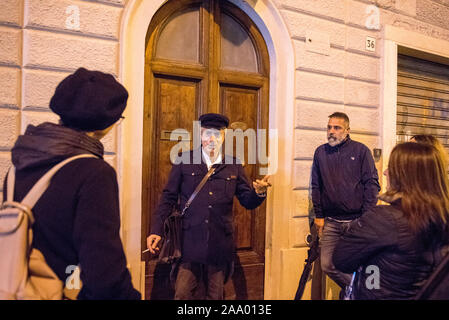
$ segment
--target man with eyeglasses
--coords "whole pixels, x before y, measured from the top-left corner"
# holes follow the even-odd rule
[[[164,189],[158,206],[155,211],[150,235],[147,239],[147,245],[150,252],[155,254],[158,250],[157,246],[163,233],[163,222],[180,199],[180,209],[184,207],[187,200],[212,166],[216,169],[191,204],[183,219],[182,252],[182,258],[178,266],[175,284],[175,300],[181,300],[202,299],[219,300],[223,299],[223,290],[224,284],[231,274],[234,254],[234,230],[232,212],[234,195],[238,198],[241,205],[250,210],[256,208],[265,200],[267,187],[269,187],[268,176],[250,183],[239,160],[222,153],[222,146],[225,136],[225,131],[229,124],[229,119],[223,115],[211,113],[201,115],[199,120],[201,124],[201,163],[195,165],[194,158],[194,153],[199,150],[191,150],[188,155],[189,163],[173,164],[167,184]],[[200,296],[197,291],[203,281],[206,291]]]

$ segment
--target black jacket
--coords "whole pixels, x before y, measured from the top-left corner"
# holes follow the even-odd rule
[[[234,246],[233,235],[234,231],[232,211],[234,195],[238,198],[241,205],[248,209],[255,209],[264,201],[265,197],[259,197],[253,189],[247,177],[241,164],[237,164],[235,159],[225,158],[233,164],[217,164],[215,173],[208,180],[187,210],[183,220],[183,261],[190,262],[196,262],[222,266],[227,264],[233,260]],[[180,199],[179,208],[183,209],[188,199],[202,179],[208,172],[207,165],[203,162],[199,164],[193,164],[193,155],[194,151],[190,151],[186,159],[191,159],[190,164],[173,164],[168,181],[164,189],[152,220],[151,234],[163,235],[163,223],[178,201],[178,194]]]
[[[377,171],[370,151],[364,144],[351,140],[349,137],[338,145],[332,148],[329,144],[324,144],[318,147],[315,152],[313,161],[311,185],[312,187],[312,200],[316,218],[333,217],[343,219],[353,219],[358,217],[371,207],[375,206],[377,199],[377,195],[380,189]]]
[[[400,199],[389,205],[383,205],[373,208],[358,219],[352,221],[349,227],[343,235],[334,250],[333,259],[336,268],[342,272],[353,273],[361,265],[363,269],[358,274],[358,278],[354,291],[355,299],[408,299],[413,298],[442,257],[441,247],[424,246],[422,239],[410,232],[407,220],[401,210]],[[375,272],[373,266],[378,268],[379,286],[375,289]]]
[[[119,234],[120,222],[118,187],[115,170],[102,159],[85,158],[72,161],[57,172],[53,177],[49,187],[32,209],[35,219],[33,226],[33,247],[42,252],[48,264],[64,283],[72,271],[67,267],[80,265],[82,288],[77,299],[140,299],[140,293],[133,288],[129,272],[126,267],[126,259]],[[77,153],[91,153],[86,150],[82,152],[83,147],[92,143],[102,144],[97,140],[93,141],[82,133],[70,133],[71,129],[49,124],[45,124],[37,127],[30,126],[24,136],[20,136],[12,152],[13,161],[17,168],[14,201],[21,201],[34,184],[50,169],[58,162]],[[3,198],[6,199],[7,191],[5,178]],[[74,146],[81,141],[79,149],[75,150]],[[98,155],[102,156],[102,145]]]

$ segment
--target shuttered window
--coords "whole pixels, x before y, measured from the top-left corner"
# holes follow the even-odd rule
[[[449,66],[404,55],[398,54],[398,60],[397,115],[397,142],[404,142],[409,140],[413,135],[420,134],[431,134],[438,138],[449,151]]]

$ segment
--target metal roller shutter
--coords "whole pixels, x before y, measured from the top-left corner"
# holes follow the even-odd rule
[[[397,142],[404,142],[409,140],[411,136],[418,134],[430,134],[435,136],[443,143],[447,150],[449,149],[449,66],[404,55],[398,54],[398,60],[397,115]]]

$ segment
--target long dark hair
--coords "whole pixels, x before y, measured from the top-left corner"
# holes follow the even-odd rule
[[[401,197],[401,203],[403,212],[407,219],[412,232],[420,234],[425,238],[440,241],[447,241],[448,237],[449,213],[449,184],[445,166],[445,162],[440,152],[430,144],[426,144],[407,142],[395,146],[390,156],[388,168],[389,187],[387,191],[387,195],[392,196],[399,194]]]

